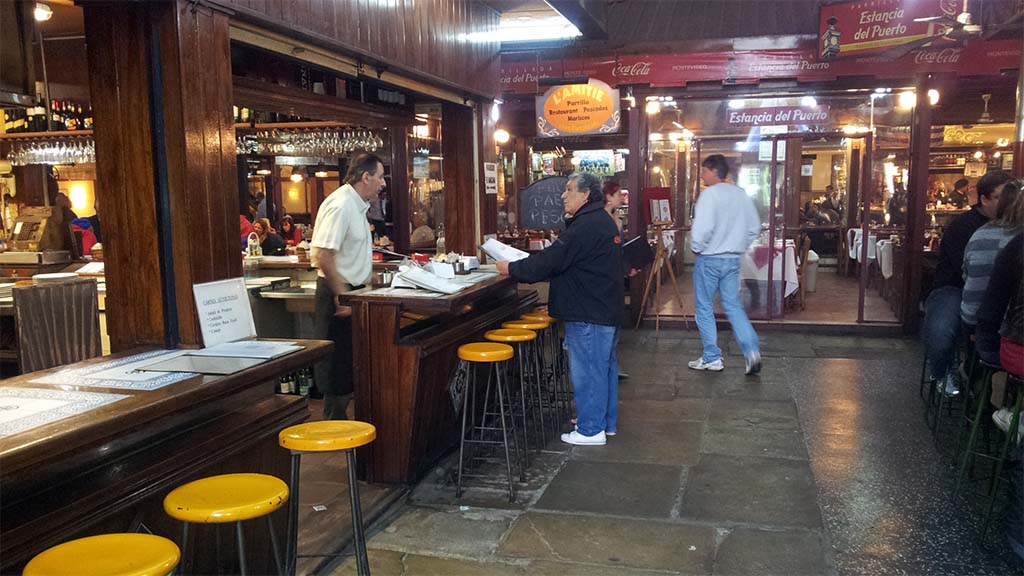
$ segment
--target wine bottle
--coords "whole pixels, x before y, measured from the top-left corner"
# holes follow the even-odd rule
[[[73,104],[63,100],[62,105],[62,112],[65,122],[65,130],[72,131],[77,130],[77,120],[75,116]]]
[[[87,108],[84,117],[83,123],[84,129],[88,130],[92,130],[94,125],[93,115],[92,111],[91,104],[87,104]]]
[[[63,128],[63,118],[61,118],[57,100],[51,100],[50,107],[50,115],[47,130],[59,130]]]

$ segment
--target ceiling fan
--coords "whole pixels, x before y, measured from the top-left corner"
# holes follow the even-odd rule
[[[982,35],[982,25],[973,23],[973,16],[968,9],[968,0],[964,0],[962,11],[954,19],[947,15],[913,19],[917,22],[928,22],[933,23],[941,27],[942,32],[904,44],[898,45],[880,55],[890,58],[897,59],[914,50],[923,48],[940,39],[956,41],[961,41]]]

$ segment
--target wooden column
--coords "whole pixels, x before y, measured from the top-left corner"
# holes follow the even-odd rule
[[[929,220],[926,209],[928,184],[928,172],[932,110],[926,98],[923,97],[931,86],[930,77],[919,78],[916,90],[918,95],[918,104],[913,111],[911,121],[910,171],[908,181],[908,201],[906,235],[902,240],[904,244],[903,251],[907,256],[904,260],[904,284],[896,289],[903,291],[903,317],[899,319],[903,324],[905,333],[916,332],[919,321],[918,302],[921,296],[925,228]]]
[[[646,183],[647,130],[646,116],[637,106],[626,111],[627,117],[629,152],[626,164],[627,179],[624,187],[629,190],[630,202],[628,213],[628,228],[630,237],[647,236],[646,225],[643,218],[642,191]],[[639,308],[644,287],[642,278],[645,274],[640,274],[630,280],[629,289],[630,302],[629,313],[629,325],[635,325],[637,320],[644,311]]]
[[[497,163],[496,143],[494,139],[494,133],[497,126],[490,113],[493,103],[481,106],[478,116],[479,151],[479,164],[477,178],[480,183],[479,187],[480,231],[481,238],[474,239],[474,246],[470,254],[477,254],[476,246],[484,235],[497,233],[498,201],[497,194],[486,194],[486,181],[484,173],[484,163]],[[506,194],[512,191],[506,190]],[[499,172],[498,178],[502,177]]]
[[[473,110],[466,106],[445,102],[442,109],[443,126],[442,151],[444,159],[443,172],[445,187],[445,214],[446,250],[464,254],[477,254],[476,221],[474,147],[477,145],[473,137]]]
[[[113,351],[144,344],[200,345],[191,285],[241,275],[237,221],[238,201],[227,15],[183,0],[160,3],[92,2],[83,4],[96,128],[98,186],[103,189],[99,208],[104,217],[106,268],[109,303],[108,324]]]
[[[391,238],[397,250],[402,253],[410,253],[410,226],[411,218],[409,206],[410,202],[409,193],[409,127],[404,125],[394,125],[388,128],[392,139],[391,174],[390,184],[388,192],[391,202],[391,207],[393,227]]]

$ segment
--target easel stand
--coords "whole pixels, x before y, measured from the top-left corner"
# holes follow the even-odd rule
[[[655,221],[649,226],[656,232],[656,244],[655,257],[648,273],[636,326],[638,329],[643,319],[649,294],[653,285],[654,295],[653,300],[656,310],[656,333],[660,328],[660,307],[659,294],[662,277],[662,268],[666,269],[672,283],[676,299],[680,307],[680,312],[683,312],[684,306],[680,294],[675,273],[671,261],[669,251],[664,241],[664,233],[673,226],[671,221]]]

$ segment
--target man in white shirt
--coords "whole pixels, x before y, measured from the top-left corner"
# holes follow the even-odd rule
[[[724,156],[716,154],[707,157],[702,163],[701,178],[706,187],[698,198],[691,231],[691,248],[696,255],[694,270],[695,320],[701,335],[703,350],[702,358],[689,362],[690,369],[720,371],[724,368],[721,351],[717,344],[717,334],[713,304],[715,293],[719,294],[721,304],[730,322],[735,337],[743,352],[746,362],[746,374],[755,374],[761,370],[758,338],[739,299],[739,259],[761,232],[760,217],[753,201],[742,188],[725,181],[730,169]]]
[[[339,299],[340,295],[368,281],[372,272],[372,236],[366,214],[372,200],[376,199],[385,185],[383,162],[373,154],[361,154],[352,160],[345,178],[345,183],[326,198],[320,207],[315,222],[311,244],[311,261],[318,270],[318,277],[315,301],[315,322],[317,334],[335,343],[333,355],[316,366],[316,384],[324,395],[324,420],[343,420],[353,391],[353,368],[351,338],[351,308],[342,304]]]

